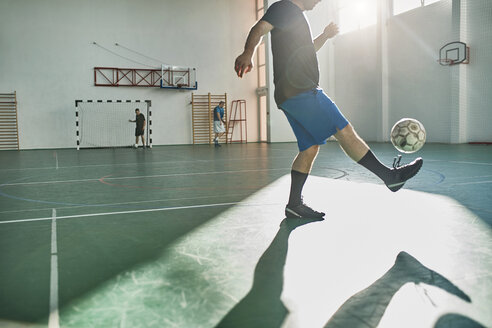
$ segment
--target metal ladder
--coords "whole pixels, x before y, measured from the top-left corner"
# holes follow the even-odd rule
[[[228,121],[226,133],[227,137],[227,143],[247,143],[247,132],[246,109],[246,100],[233,100],[231,104],[231,111],[230,120]],[[239,124],[240,132],[240,138],[234,140],[233,138],[235,127]],[[244,131],[244,139],[243,136],[243,129]]]

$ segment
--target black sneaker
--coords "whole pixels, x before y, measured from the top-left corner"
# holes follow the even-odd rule
[[[322,212],[318,212],[306,205],[301,201],[301,203],[297,205],[293,206],[288,204],[285,209],[285,214],[286,218],[293,218],[314,219],[321,219],[324,217],[325,213]]]
[[[386,186],[393,192],[395,192],[402,188],[406,181],[416,175],[419,171],[423,164],[423,159],[420,157],[416,159],[412,162],[406,165],[400,166],[401,156],[402,155],[398,155],[394,160],[393,165],[393,169],[391,169],[392,177],[387,181],[385,181]]]

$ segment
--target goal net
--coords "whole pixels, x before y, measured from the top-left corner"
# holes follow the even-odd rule
[[[135,109],[139,109],[140,113],[144,115],[146,121],[144,134],[145,142],[149,147],[153,146],[151,137],[152,129],[151,113],[150,109],[151,103],[149,100],[143,101],[100,101],[102,100],[94,101],[90,100],[86,101],[77,100],[75,103],[76,107],[76,125],[77,149],[84,148],[98,148],[129,147],[135,145],[135,135],[136,123],[128,120],[135,121]],[[139,137],[139,145],[141,141]]]

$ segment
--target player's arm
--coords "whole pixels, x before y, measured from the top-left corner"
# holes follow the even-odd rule
[[[326,26],[323,32],[317,37],[313,41],[316,52],[317,51],[323,46],[328,39],[332,38],[338,34],[339,30],[338,26],[334,23],[332,22],[327,26]]]
[[[143,123],[142,131],[145,131],[146,124],[146,120],[144,118]]]
[[[273,29],[273,25],[263,20],[260,20],[252,27],[247,38],[244,49],[243,53],[236,58],[234,70],[240,78],[245,74],[252,70],[253,66],[253,56],[263,36],[269,32]]]

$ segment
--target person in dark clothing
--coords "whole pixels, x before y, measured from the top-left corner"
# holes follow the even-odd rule
[[[140,114],[140,110],[138,108],[134,110],[136,115],[135,120],[129,120],[129,122],[134,122],[136,123],[135,134],[135,143],[134,147],[138,149],[138,145],[139,135],[141,138],[143,148],[145,148],[145,136],[144,138],[146,122],[145,117],[141,112]]]
[[[392,169],[381,163],[332,101],[319,86],[319,70],[316,52],[330,39],[338,34],[338,26],[331,22],[319,36],[313,40],[310,27],[304,12],[313,9],[321,0],[282,0],[272,4],[264,15],[251,29],[247,38],[243,53],[236,58],[234,68],[239,78],[253,69],[252,58],[264,34],[271,33],[275,91],[274,95],[277,105],[285,114],[297,139],[299,151],[292,165],[291,176],[291,189],[288,203],[285,209],[285,215],[289,218],[321,218],[326,214],[314,210],[303,203],[302,190],[319,150],[320,145],[326,143],[326,139],[333,135],[348,156],[381,178],[388,188],[394,192],[400,189],[406,181],[417,174],[423,163],[422,158],[418,158],[409,164],[401,166],[395,161]]]

